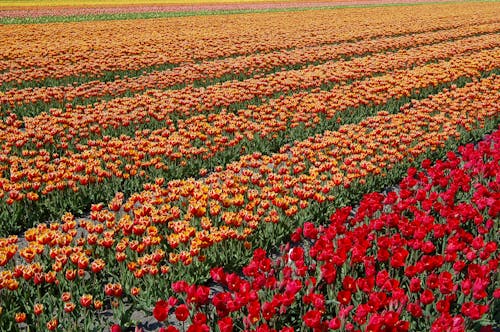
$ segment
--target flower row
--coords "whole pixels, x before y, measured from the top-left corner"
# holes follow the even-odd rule
[[[429,31],[416,34],[397,36],[384,36],[380,38],[331,44],[254,54],[243,56],[226,58],[182,65],[167,70],[148,73],[136,77],[118,78],[112,81],[93,81],[74,86],[70,85],[62,86],[45,86],[20,89],[12,89],[0,94],[0,103],[15,108],[23,104],[32,104],[38,102],[46,102],[49,106],[56,102],[62,107],[68,102],[106,96],[118,96],[128,93],[136,93],[151,89],[164,89],[178,85],[188,84],[199,81],[206,81],[222,79],[227,76],[234,77],[254,75],[260,73],[267,72],[281,68],[337,59],[344,57],[360,56],[369,53],[377,53],[385,50],[429,44],[478,34],[493,33],[499,29],[500,23],[496,23],[468,26],[436,31],[434,26],[427,26]],[[24,113],[16,111],[19,115]],[[36,111],[41,112],[43,108]]]
[[[276,258],[262,249],[255,250],[252,261],[242,269],[243,275],[227,272],[221,267],[211,269],[211,277],[218,287],[209,287],[181,281],[171,284],[175,296],[156,302],[152,315],[159,321],[182,321],[184,330],[203,331],[292,331],[307,328],[317,331],[335,330],[346,331],[464,331],[493,321],[500,297],[500,283],[498,279],[500,252],[497,239],[500,213],[500,200],[497,175],[500,171],[500,129],[474,146],[470,144],[460,147],[459,155],[448,151],[447,158],[432,165],[428,159],[424,161],[420,170],[411,168],[395,192],[366,194],[355,210],[349,206],[336,210],[330,217],[330,224],[320,227],[308,221],[292,233],[290,243],[282,247]],[[179,323],[161,327],[159,331],[179,331]]]
[[[71,190],[84,193],[92,188],[99,189],[102,182],[110,180],[142,178],[146,180],[157,170],[179,172],[177,168],[196,164],[200,169],[210,164],[210,158],[227,152],[229,156],[242,151],[254,152],[263,143],[272,142],[277,135],[291,135],[289,142],[304,128],[316,128],[329,119],[342,123],[351,122],[353,118],[361,118],[369,114],[356,114],[348,109],[365,105],[382,105],[391,99],[397,99],[411,94],[413,90],[426,88],[436,83],[452,82],[462,77],[477,77],[481,72],[498,68],[499,50],[493,49],[454,58],[450,60],[399,71],[390,74],[336,87],[332,90],[301,94],[276,100],[272,103],[240,111],[236,114],[224,112],[195,117],[177,123],[178,128],[138,131],[133,138],[122,135],[116,138],[105,136],[101,139],[87,141],[87,144],[76,144],[77,152],[62,149],[62,154],[51,153],[46,150],[23,150],[22,154],[10,153],[4,156],[3,170],[10,172],[10,177],[1,179],[1,187],[7,207],[19,201],[36,203],[42,196],[55,192]],[[57,138],[54,125],[52,133],[44,135],[52,140]],[[13,135],[16,143],[20,141],[22,135]],[[15,127],[6,127],[6,133]],[[42,197],[41,204],[45,204],[46,199]],[[38,130],[43,134],[42,126]]]
[[[41,225],[25,232],[26,247],[20,248],[17,236],[2,239],[0,289],[5,306],[4,313],[31,324],[57,322],[68,326],[80,317],[92,317],[89,310],[103,310],[103,303],[109,303],[124,320],[131,319],[126,314],[127,304],[144,305],[165,293],[170,281],[198,272],[241,254],[233,249],[236,242],[244,245],[245,250],[278,241],[286,235],[277,233],[278,227],[292,229],[312,217],[306,214],[314,205],[341,204],[343,189],[360,184],[366,189],[373,187],[374,176],[389,176],[391,168],[405,170],[408,161],[445,146],[447,141],[461,137],[461,131],[472,132],[484,126],[486,131],[494,123],[498,124],[498,114],[500,77],[493,76],[460,88],[454,88],[420,101],[415,101],[396,115],[383,112],[356,125],[343,126],[337,132],[329,132],[283,148],[281,153],[267,156],[256,153],[249,155],[221,170],[197,181],[190,179],[163,183],[161,178],[124,202],[119,193],[106,209],[103,204],[94,205],[89,219],[76,220],[68,213],[59,224]],[[30,298],[42,289],[59,297]],[[484,207],[497,206],[492,199],[479,197]],[[346,292],[343,300],[348,306],[351,300]],[[370,203],[367,208],[374,209],[377,205]],[[437,201],[431,197],[426,204]],[[42,310],[50,307],[44,316]],[[258,322],[251,317],[252,324]]]
[[[204,117],[217,117],[217,110],[232,106],[238,109],[250,102],[275,96],[280,93],[290,93],[298,91],[316,89],[323,86],[356,81],[400,69],[424,66],[427,62],[468,57],[468,53],[483,51],[500,46],[495,34],[481,36],[468,38],[457,41],[440,43],[386,53],[376,54],[352,59],[348,61],[338,60],[315,66],[311,66],[298,70],[291,70],[245,80],[225,82],[204,88],[187,87],[183,89],[163,92],[153,90],[143,95],[130,98],[120,98],[82,108],[60,110],[56,110],[9,124],[4,124],[5,130],[0,133],[6,147],[15,147],[19,149],[42,148],[49,149],[55,147],[64,153],[68,146],[79,144],[78,150],[86,149],[86,141],[95,139],[99,140],[104,135],[117,136],[134,134],[138,125],[146,125],[149,130],[152,126],[151,122],[157,122],[161,129],[166,129],[170,136],[187,124],[200,121],[200,113]],[[268,104],[275,104],[276,111],[287,103],[292,104],[303,98],[292,95],[285,98],[285,102],[271,99]],[[455,63],[451,66],[461,66]]]
[[[420,6],[413,8],[370,8],[370,15],[366,15],[366,9],[347,11],[315,11],[237,15],[221,17],[210,16],[144,20],[139,24],[131,20],[114,21],[21,25],[0,27],[0,72],[0,83],[21,84],[26,81],[37,81],[45,79],[58,79],[87,75],[98,77],[113,71],[128,71],[169,64],[180,64],[188,62],[299,47],[311,46],[376,36],[411,33],[423,31],[430,25],[437,29],[497,21],[498,14],[497,6],[491,5],[475,5],[473,12],[469,6],[455,5],[452,15],[445,11],[437,11],[431,6]]]

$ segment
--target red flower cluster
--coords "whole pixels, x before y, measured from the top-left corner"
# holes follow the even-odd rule
[[[180,282],[173,287],[178,296],[190,310],[192,316],[217,312],[213,324],[228,332],[237,325],[247,331],[293,331],[306,327],[316,331],[336,330],[363,331],[463,331],[487,317],[491,319],[495,309],[493,299],[500,298],[500,285],[497,278],[500,259],[500,252],[496,240],[500,201],[498,175],[500,171],[500,129],[475,146],[471,144],[459,148],[459,155],[449,151],[447,159],[432,165],[426,159],[422,164],[422,170],[411,168],[396,190],[386,194],[374,193],[366,195],[355,210],[350,207],[340,208],[331,216],[329,226],[317,226],[309,222],[291,234],[292,242],[283,247],[279,259],[271,260],[263,249],[257,249],[251,261],[243,270],[243,275],[227,273],[220,267],[211,270],[212,279],[225,289],[211,297],[208,308],[190,304],[184,291],[201,287]]]

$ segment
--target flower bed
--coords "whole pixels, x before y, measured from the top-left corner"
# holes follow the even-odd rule
[[[479,76],[498,67],[500,59],[498,48],[494,48],[455,57],[449,61],[441,61],[337,86],[327,91],[306,92],[274,100],[270,103],[238,111],[238,114],[223,112],[196,116],[198,104],[175,108],[176,112],[186,112],[187,119],[173,121],[169,98],[152,101],[149,110],[140,109],[137,115],[128,104],[122,108],[128,115],[104,109],[110,116],[103,116],[103,124],[87,123],[87,117],[77,111],[72,114],[57,111],[19,123],[14,117],[4,123],[3,137],[11,153],[3,156],[5,170],[10,167],[11,179],[2,178],[2,188],[7,205],[0,207],[0,220],[6,220],[2,226],[12,232],[12,225],[37,221],[24,219],[26,209],[39,218],[59,216],[62,211],[79,211],[90,201],[110,199],[117,190],[138,191],[144,182],[164,174],[167,180],[195,175],[198,171],[211,168],[235,159],[241,153],[249,154],[255,151],[273,153],[273,147],[304,138],[303,133],[312,135],[334,126],[372,115],[364,110],[351,111],[366,105],[377,106],[412,95],[416,90],[437,89],[437,85]],[[134,137],[123,135],[109,136],[102,133],[101,126],[120,128],[127,125],[119,122],[150,120],[152,114],[169,127],[136,131]],[[100,121],[98,116],[89,115],[90,121]],[[387,60],[382,67],[398,63]],[[91,140],[91,132],[100,137]],[[407,53],[402,59],[411,62]],[[323,75],[325,81],[331,76]],[[416,55],[413,61],[419,61]],[[156,112],[152,109],[165,110]],[[340,65],[339,73],[344,66]]]
[[[36,83],[47,78],[45,84],[71,78],[65,84],[72,84],[75,77],[87,76],[96,79],[110,74],[113,80],[115,71],[131,71],[158,66],[175,66],[185,63],[263,52],[354,40],[398,33],[404,34],[427,30],[427,26],[433,26],[438,29],[496,21],[497,9],[492,5],[475,6],[475,15],[471,15],[471,8],[465,5],[456,5],[452,16],[436,10],[431,6],[421,6],[403,9],[386,7],[374,8],[368,16],[355,11],[301,11],[297,13],[277,13],[233,15],[230,23],[219,16],[198,16],[150,20],[129,20],[94,22],[63,23],[32,25],[1,25],[0,30],[1,54],[0,67],[0,81],[2,89]],[[353,30],[352,26],[364,27]],[[142,25],[138,30],[137,21]]]
[[[478,141],[500,127],[500,80],[499,7],[494,2],[338,9],[131,21],[0,26],[0,331],[34,330],[93,331],[141,328],[169,330],[349,330],[465,330],[494,325],[498,308],[498,250],[494,239],[498,232],[498,131],[474,146],[464,144]],[[369,194],[358,204],[365,193],[381,191],[399,183],[396,193]]]
[[[208,287],[180,281],[172,284],[174,296],[156,303],[153,314],[157,320],[167,322],[175,316],[177,324],[160,328],[160,331],[177,331],[179,327],[200,331],[216,330],[291,331],[309,328],[318,331],[334,330],[345,331],[462,331],[494,324],[500,303],[500,284],[498,278],[500,255],[498,244],[500,201],[498,175],[500,171],[500,129],[475,145],[469,144],[458,149],[459,154],[448,152],[445,159],[432,164],[429,160],[424,160],[420,169],[410,168],[395,192],[366,194],[354,211],[351,206],[338,209],[330,217],[330,224],[323,226],[308,222],[295,230],[291,236],[291,242],[282,247],[276,259],[263,249],[255,250],[251,262],[243,268],[243,274],[229,273],[221,267],[211,269],[211,277],[223,290],[210,295]]]
[[[167,292],[169,283],[184,278],[188,280],[205,279],[211,266],[241,267],[253,247],[278,245],[292,229],[308,220],[320,220],[331,206],[341,206],[360,193],[389,182],[417,160],[447,146],[451,147],[454,140],[467,140],[473,135],[480,135],[498,123],[499,76],[493,76],[468,84],[462,88],[454,88],[406,106],[401,112],[391,115],[384,111],[355,125],[342,126],[337,132],[329,132],[282,148],[281,153],[267,156],[255,152],[200,180],[178,180],[165,183],[160,179],[126,201],[118,193],[106,209],[103,204],[94,205],[89,219],[75,220],[71,214],[66,214],[60,223],[43,224],[26,232],[27,247],[19,249],[17,236],[2,240],[5,251],[1,263],[7,268],[2,271],[2,293],[8,314],[14,315],[18,304],[22,304],[31,324],[43,324],[45,318],[37,319],[31,294],[45,294],[44,305],[52,311],[61,312],[59,323],[67,327],[84,316],[86,325],[100,324],[97,314],[103,309],[104,303],[114,308],[117,319],[126,323],[130,318],[129,308],[148,310],[155,298]],[[14,258],[17,251],[25,264],[16,263]]]
[[[307,65],[353,57],[402,48],[406,48],[452,40],[480,34],[496,33],[500,27],[498,23],[485,23],[476,25],[455,27],[436,31],[436,25],[426,25],[427,31],[416,34],[408,30],[408,34],[400,35],[399,31],[393,31],[394,35],[389,35],[390,31],[384,36],[378,36],[379,32],[374,30],[375,36],[366,35],[360,40],[274,51],[267,53],[260,53],[185,64],[161,71],[157,70],[137,76],[130,77],[131,73],[127,73],[129,77],[116,77],[111,81],[92,81],[74,85],[58,86],[39,86],[22,89],[10,89],[0,95],[0,102],[5,110],[11,110],[18,115],[29,115],[44,111],[48,112],[52,108],[70,108],[67,103],[79,105],[92,102],[101,97],[114,97],[142,92],[151,89],[162,89],[173,88],[194,83],[198,85],[207,85],[212,82],[221,82],[233,79],[242,80],[243,78]],[[81,77],[75,77],[75,81],[82,81]],[[447,51],[451,51],[453,46],[449,46]]]

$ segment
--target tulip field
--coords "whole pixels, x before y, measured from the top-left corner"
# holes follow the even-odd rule
[[[0,10],[0,331],[440,331],[494,331],[500,328],[500,31],[500,4],[494,1],[336,7],[303,3],[292,10],[291,3],[268,11],[200,14],[178,17],[116,19],[81,15],[77,20],[45,22],[41,13],[54,9]],[[31,15],[31,24],[13,21],[18,15]]]

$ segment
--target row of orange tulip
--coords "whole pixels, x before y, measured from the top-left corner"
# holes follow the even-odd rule
[[[493,33],[464,39],[453,42],[445,42],[392,52],[371,55],[346,61],[339,60],[298,70],[285,71],[262,77],[252,78],[241,82],[235,81],[218,84],[205,88],[196,89],[191,87],[179,90],[161,92],[151,91],[144,95],[131,98],[122,98],[99,104],[62,111],[56,110],[12,123],[9,118],[6,122],[0,121],[0,139],[5,147],[24,150],[23,154],[33,157],[31,149],[46,149],[63,153],[68,149],[82,151],[88,149],[90,145],[100,143],[86,143],[90,140],[102,141],[101,135],[120,136],[122,141],[128,141],[130,135],[136,131],[136,125],[150,124],[152,120],[158,122],[162,130],[161,135],[175,142],[173,138],[185,126],[189,126],[191,135],[188,140],[196,139],[196,129],[189,124],[203,119],[203,123],[222,123],[228,120],[223,118],[232,115],[215,115],[218,108],[254,101],[258,98],[271,97],[278,93],[317,88],[327,84],[341,83],[395,70],[418,65],[467,53],[500,46],[500,42]],[[261,130],[260,124],[239,117],[248,115],[239,110],[244,113],[235,119],[239,124],[240,130],[244,124],[255,128],[247,135],[240,132],[243,136],[253,137],[255,130]],[[280,102],[278,98],[269,102],[277,109]],[[290,103],[294,103],[298,96],[285,97]],[[235,129],[227,129],[226,135],[233,136]],[[208,112],[211,119],[205,119]],[[211,137],[200,138],[205,141]],[[16,155],[15,151],[10,155]]]
[[[0,192],[8,204],[25,199],[36,201],[41,196],[57,190],[71,189],[77,192],[81,186],[115,177],[126,179],[136,176],[145,177],[149,168],[168,170],[171,166],[185,166],[195,160],[206,160],[223,151],[258,138],[269,140],[279,134],[297,126],[314,127],[321,123],[321,116],[331,119],[350,107],[358,107],[364,105],[382,105],[392,98],[398,99],[410,95],[415,90],[456,80],[461,77],[478,77],[481,72],[493,70],[500,65],[500,49],[494,48],[435,63],[404,70],[397,70],[386,75],[337,86],[330,91],[306,92],[274,100],[270,103],[238,111],[237,114],[224,112],[193,116],[184,121],[178,120],[176,129],[173,125],[153,131],[148,129],[137,131],[133,137],[122,135],[118,137],[105,136],[100,139],[87,140],[86,144],[76,143],[76,151],[67,150],[68,138],[61,136],[59,144],[62,154],[52,154],[41,147],[53,143],[59,132],[70,135],[71,140],[84,136],[86,125],[83,119],[74,118],[85,125],[79,131],[77,122],[72,123],[75,129],[68,130],[67,124],[50,122],[57,114],[46,118],[47,126],[40,118],[31,123],[26,122],[26,128],[22,129],[3,123],[4,147],[8,152],[2,155],[2,170],[10,172],[10,177],[2,179]],[[403,61],[407,64],[416,63],[425,58],[424,53],[415,52],[414,56],[394,57],[382,55],[373,56],[375,63],[383,66],[396,66]],[[34,149],[25,149],[20,153],[9,152],[17,147],[22,148],[29,138],[33,141]],[[326,72],[313,78],[312,82],[328,75],[342,75],[343,63],[339,63],[339,72]],[[133,118],[139,118],[138,114],[129,111]],[[365,67],[360,67],[358,71],[362,74]],[[374,67],[366,70],[378,70]],[[412,52],[404,51],[406,55]]]
[[[435,85],[454,81],[460,78],[477,77],[483,72],[498,68],[499,49],[492,49],[434,64],[398,71],[387,75],[336,87],[332,90],[309,94],[305,93],[276,100],[272,104],[241,110],[236,114],[228,113],[211,114],[206,117],[196,116],[185,122],[178,121],[178,130],[173,132],[167,129],[137,131],[134,137],[121,136],[113,138],[108,136],[79,145],[82,151],[66,150],[64,155],[50,153],[46,150],[24,150],[23,155],[10,154],[5,157],[10,164],[4,164],[4,169],[10,171],[11,177],[1,181],[5,203],[1,208],[4,232],[42,221],[48,213],[57,217],[61,210],[77,211],[89,205],[88,197],[102,197],[98,200],[109,200],[117,190],[124,190],[128,193],[138,190],[152,177],[165,176],[169,179],[182,177],[200,171],[200,175],[206,174],[205,168],[212,168],[221,163],[219,158],[234,160],[235,154],[256,151],[276,151],[265,147],[279,145],[303,136],[304,129],[313,128],[307,132],[321,132],[327,122],[329,126],[354,121],[369,115],[365,111],[353,113],[350,109],[366,105],[383,105],[390,100],[412,95],[418,89],[429,89]],[[26,221],[23,214],[13,214],[26,209],[36,212]]]
[[[423,45],[463,38],[471,35],[497,32],[500,28],[500,22],[467,26],[436,31],[433,25],[426,26],[429,31],[416,34],[390,36],[387,30],[387,36],[379,38],[348,42],[337,44],[330,44],[286,50],[275,51],[270,53],[261,53],[182,65],[165,71],[157,71],[136,77],[124,78],[118,78],[112,81],[93,81],[74,86],[70,85],[62,86],[45,86],[21,89],[12,89],[0,94],[0,103],[13,109],[24,104],[40,102],[49,103],[47,107],[57,102],[61,107],[67,102],[78,100],[107,96],[118,96],[128,93],[136,93],[150,89],[164,89],[178,85],[192,83],[197,81],[221,79],[228,75],[235,78],[242,75],[249,76],[282,68],[288,66],[305,65],[309,63],[329,61],[343,57],[361,56],[370,53],[376,53],[386,50]],[[48,110],[37,106],[37,112]],[[23,112],[16,111],[21,116]]]
[[[373,176],[386,176],[391,168],[406,167],[407,161],[424,157],[430,151],[444,147],[449,140],[461,137],[461,130],[472,131],[498,122],[500,99],[500,76],[494,75],[488,78],[473,82],[462,88],[452,88],[429,98],[414,102],[395,115],[384,111],[357,124],[344,126],[337,131],[325,133],[283,148],[277,155],[250,154],[227,166],[226,170],[216,172],[198,181],[191,179],[174,181],[164,184],[160,179],[126,201],[119,194],[106,208],[101,204],[93,207],[90,218],[77,221],[68,213],[59,224],[41,225],[26,232],[27,247],[19,249],[17,236],[0,239],[0,265],[5,267],[0,273],[0,289],[3,299],[11,300],[41,289],[57,289],[60,303],[52,307],[51,315],[56,315],[59,321],[72,318],[71,314],[87,312],[91,308],[101,310],[105,301],[116,302],[118,307],[125,296],[131,296],[132,301],[156,301],[151,292],[163,293],[163,287],[176,278],[185,278],[185,274],[173,275],[168,272],[171,268],[185,269],[179,263],[191,266],[193,258],[198,257],[197,265],[203,265],[203,259],[217,260],[231,253],[217,248],[217,252],[211,250],[219,243],[225,243],[231,240],[246,241],[264,242],[277,235],[262,231],[271,224],[292,223],[300,210],[315,202],[336,201],[335,188],[348,187],[356,182],[369,184]],[[21,308],[5,308],[11,315],[13,309],[36,318],[38,306],[31,300],[14,303]],[[17,263],[12,260],[17,253],[22,258]],[[146,290],[147,280],[151,282],[151,289]]]
[[[479,24],[498,21],[499,11],[497,5],[484,3],[474,5],[475,16],[471,16],[471,6],[457,4],[448,12],[450,5],[426,6],[400,8],[382,7],[370,9],[367,16],[367,9],[355,9],[347,11],[314,11],[237,15],[224,17],[214,16],[190,17],[135,21],[114,21],[5,26],[0,26],[0,72],[0,83],[10,82],[16,84],[26,81],[61,78],[88,75],[99,77],[110,71],[127,71],[168,64],[179,64],[188,62],[283,49],[318,45],[399,33],[404,34],[427,30],[427,26],[433,26],[437,29]]]

